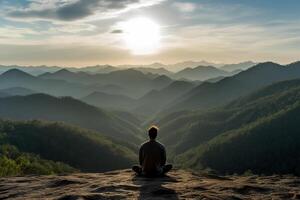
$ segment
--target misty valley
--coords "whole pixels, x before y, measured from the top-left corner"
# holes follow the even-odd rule
[[[165,65],[115,67],[111,66],[98,66],[78,68],[2,66],[0,78],[0,176],[11,176],[33,174],[43,175],[79,172],[104,172],[113,170],[130,168],[138,160],[138,149],[141,143],[147,140],[147,128],[153,124],[159,127],[158,139],[167,147],[168,161],[178,169],[190,169],[197,172],[204,171],[226,175],[251,173],[260,175],[287,174],[300,175],[300,137],[299,133],[300,111],[300,61],[285,66],[271,62],[259,63],[247,62],[238,64],[221,66],[195,66],[187,67],[183,65],[181,70],[172,71]]]

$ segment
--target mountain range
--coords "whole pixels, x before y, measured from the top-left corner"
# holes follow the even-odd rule
[[[35,76],[16,69],[10,70],[0,75],[0,117],[11,122],[3,121],[0,130],[0,144],[13,145],[6,147],[12,151],[20,151],[17,157],[25,157],[31,163],[40,164],[43,172],[76,171],[103,171],[128,167],[136,157],[138,145],[147,138],[146,129],[153,124],[159,125],[159,140],[167,146],[169,160],[179,167],[185,167],[195,170],[211,170],[223,174],[244,173],[267,174],[300,174],[298,146],[299,146],[298,127],[300,112],[300,62],[282,65],[271,62],[257,64],[236,74],[231,72],[213,67],[198,67],[182,71],[191,71],[196,80],[180,80],[172,75],[143,72],[135,69],[120,70],[99,74],[84,72],[74,72],[64,69]],[[104,144],[109,143],[106,156],[94,165],[83,158],[76,162],[70,151],[62,151],[67,146],[81,146],[82,154],[87,157],[94,148],[103,149]],[[196,72],[208,70],[215,72],[233,73],[216,81],[201,81],[202,74]],[[111,164],[101,166],[110,155],[115,159],[122,154],[120,163],[113,168]],[[89,138],[89,142],[82,145],[70,132]],[[47,148],[55,148],[49,154],[38,143],[49,142]],[[15,157],[9,157],[10,161],[18,164]],[[91,155],[94,162],[99,153]],[[49,140],[50,134],[60,134]],[[94,139],[101,143],[93,147]],[[58,150],[62,155],[56,157]],[[74,144],[65,143],[74,140]],[[41,137],[38,133],[47,134]]]
[[[68,97],[59,98],[43,94],[35,94],[27,96],[15,96],[3,98],[0,99],[0,115],[2,118],[14,120],[21,120],[36,119],[48,121],[59,121],[68,123],[96,131],[111,138],[127,138],[127,143],[136,144],[140,142],[142,138],[139,128],[126,121],[112,113],[109,112],[84,103],[78,100]]]
[[[135,69],[144,72],[156,73],[162,75],[167,75],[170,73],[175,73],[186,68],[194,68],[200,66],[211,66],[215,67],[220,68],[224,67],[224,70],[233,71],[238,69],[242,70],[255,65],[257,63],[251,62],[253,61],[244,62],[236,64],[226,64],[216,63],[204,61],[184,61],[173,64],[154,63],[146,65],[118,65],[114,66],[110,65],[100,65],[81,67],[71,67],[49,66],[29,66],[7,65],[0,65],[0,74],[11,69],[18,69],[36,76],[48,72],[54,72],[66,68],[73,72],[81,72],[79,71],[86,72],[91,74],[100,73],[107,73],[119,70],[130,69]]]
[[[196,113],[182,118],[178,117],[183,123],[180,129],[174,133],[182,138],[177,144],[173,143],[177,153],[186,152],[177,157],[180,161],[177,161],[193,168],[209,168],[224,173],[243,173],[248,170],[258,174],[265,174],[288,173],[299,174],[299,164],[297,161],[299,154],[297,149],[299,142],[298,128],[300,107],[299,97],[300,91],[300,80],[291,80],[277,83],[259,90],[247,96],[232,102],[223,107],[204,113]],[[175,121],[167,126],[176,126],[180,121]],[[171,127],[166,127],[166,131],[162,130],[167,136],[168,130]],[[188,127],[183,132],[184,126]]]
[[[143,68],[158,69],[163,68],[171,72],[175,73],[186,68],[194,68],[198,66],[209,66],[220,67],[226,64],[219,64],[211,62],[203,61],[182,61],[184,62],[180,62],[173,64],[166,64],[158,63],[158,62],[146,65],[119,65],[119,67],[124,68]]]
[[[270,62],[265,63],[261,63],[247,70],[235,75],[231,77],[227,77],[215,83],[205,82],[196,87],[192,90],[186,93],[176,100],[171,103],[169,107],[164,110],[167,112],[171,112],[188,109],[205,109],[222,105],[234,99],[248,94],[261,87],[263,87],[276,82],[287,80],[300,78],[300,71],[299,62],[295,63],[285,66]]]
[[[186,68],[172,75],[174,76],[171,76],[177,79],[181,79],[196,80],[204,81],[209,79],[218,77],[223,76],[221,77],[230,76],[234,74],[211,66],[198,66],[194,68]]]
[[[244,62],[236,64],[227,64],[221,67],[221,69],[229,72],[237,71],[238,69],[238,71],[242,70],[246,70],[256,65],[258,63],[255,63],[251,61],[248,61]]]

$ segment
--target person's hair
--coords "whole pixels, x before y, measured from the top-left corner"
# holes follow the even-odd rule
[[[148,134],[150,139],[155,139],[157,137],[158,127],[156,126],[151,126],[148,130]]]

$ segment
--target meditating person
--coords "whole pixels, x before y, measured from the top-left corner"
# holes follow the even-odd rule
[[[156,126],[152,126],[148,131],[149,139],[150,140],[146,142],[140,147],[139,154],[139,160],[140,166],[133,166],[132,168],[138,175],[153,176],[159,176],[163,175],[172,169],[172,165],[168,164],[167,166],[166,163],[166,151],[164,146],[160,143],[156,141],[156,140],[158,129]]]

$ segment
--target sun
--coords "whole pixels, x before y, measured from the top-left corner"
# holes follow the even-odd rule
[[[137,17],[139,18],[134,18],[127,21],[122,24],[123,34],[123,38],[127,48],[131,50],[133,54],[138,55],[143,55],[156,53],[158,51],[160,44],[160,36],[161,38],[160,30],[160,26],[155,22],[149,18],[143,17]]]

